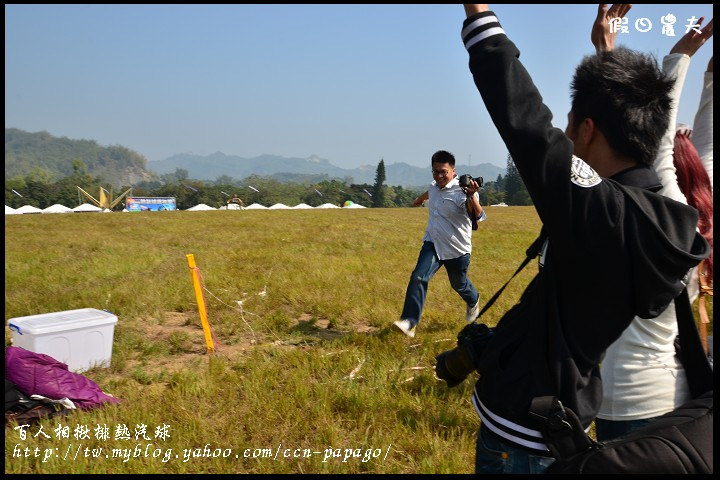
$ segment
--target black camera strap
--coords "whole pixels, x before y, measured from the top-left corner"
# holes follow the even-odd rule
[[[471,196],[470,198],[466,198],[465,207],[467,213],[471,221],[472,226],[472,230],[474,231],[478,229],[478,223],[477,218],[474,214],[470,212],[469,207],[469,202],[471,202]]]
[[[481,310],[476,319],[481,317],[496,301],[513,278],[533,259],[538,256],[547,237],[543,229],[538,237],[526,251],[526,257],[515,272],[497,292],[492,296]]]

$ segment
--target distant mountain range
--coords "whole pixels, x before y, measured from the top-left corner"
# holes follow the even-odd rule
[[[78,159],[90,175],[99,176],[115,186],[128,185],[158,179],[158,174],[174,173],[177,168],[187,170],[189,178],[213,181],[222,176],[228,176],[235,180],[241,180],[251,175],[270,177],[282,182],[313,183],[326,179],[337,179],[347,183],[364,184],[374,184],[377,164],[345,169],[333,165],[327,160],[314,155],[307,158],[285,157],[273,155],[263,155],[252,158],[244,158],[219,152],[205,156],[183,153],[158,161],[147,161],[143,155],[120,145],[100,146],[93,140],[76,140],[65,137],[56,137],[45,131],[32,133],[14,128],[5,128],[5,180],[43,171],[52,181],[72,175]],[[407,188],[424,187],[432,181],[429,164],[424,168],[402,163],[389,164],[385,162],[386,185],[401,186]],[[481,176],[487,181],[495,181],[499,175],[506,175],[505,169],[489,163],[484,163],[471,166],[457,165],[458,174],[469,173],[475,177]]]
[[[251,158],[245,158],[218,152],[207,156],[192,154],[176,154],[164,160],[148,162],[148,168],[159,174],[172,173],[178,168],[188,170],[188,177],[203,180],[215,180],[223,174],[238,180],[252,175],[269,176],[282,180],[283,173],[294,179],[301,175],[316,176],[321,175],[333,179],[344,180],[349,183],[364,184],[374,184],[377,165],[366,165],[353,169],[346,169],[332,165],[328,160],[314,155],[307,158],[285,157],[270,155],[263,155]],[[402,162],[390,164],[385,162],[386,185],[409,187],[423,187],[432,181],[429,163],[427,168],[416,167]],[[489,163],[484,163],[470,166],[464,165],[456,165],[458,174],[468,173],[476,177],[481,176],[487,181],[495,181],[499,175],[505,175],[505,169]]]
[[[73,175],[75,163],[79,161],[90,176],[98,176],[117,187],[154,179],[152,175],[147,169],[147,161],[145,157],[121,145],[105,146],[98,145],[94,140],[75,140],[64,137],[56,137],[44,131],[32,133],[14,128],[5,128],[5,180],[25,176],[33,173],[40,174],[54,181]]]

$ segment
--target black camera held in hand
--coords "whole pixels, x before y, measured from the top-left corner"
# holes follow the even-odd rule
[[[436,356],[436,362],[435,370],[437,377],[445,381],[450,388],[462,383],[468,375],[477,369],[480,363],[480,358],[488,343],[493,338],[494,330],[485,324],[473,322],[462,329],[458,334],[457,347]]]
[[[473,178],[472,176],[468,174],[464,174],[459,177],[459,183],[460,187],[464,188],[468,186],[470,182],[470,180],[474,180],[478,185],[479,188],[482,188],[484,183],[483,177],[477,177]]]

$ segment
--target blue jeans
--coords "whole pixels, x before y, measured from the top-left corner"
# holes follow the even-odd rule
[[[502,440],[493,434],[481,424],[477,438],[476,449],[475,474],[543,474],[555,460],[553,457],[533,454],[526,450],[507,441]]]
[[[652,418],[624,421],[618,421],[606,420],[598,418],[595,419],[595,426],[596,436],[598,441],[608,441],[619,437],[645,426],[657,418],[656,416]]]
[[[477,303],[479,296],[477,291],[467,276],[467,272],[470,262],[470,253],[456,258],[445,260],[439,260],[433,242],[424,241],[420,251],[416,266],[412,274],[407,289],[401,319],[408,319],[414,326],[418,324],[424,307],[429,281],[441,266],[445,266],[451,286],[463,299],[469,306],[473,306]]]

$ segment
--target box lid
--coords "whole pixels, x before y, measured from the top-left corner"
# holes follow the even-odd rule
[[[34,335],[92,327],[117,323],[117,317],[113,314],[109,312],[92,308],[86,308],[73,310],[40,314],[22,317],[12,318],[8,321],[8,325],[11,330],[22,335],[27,334]]]

